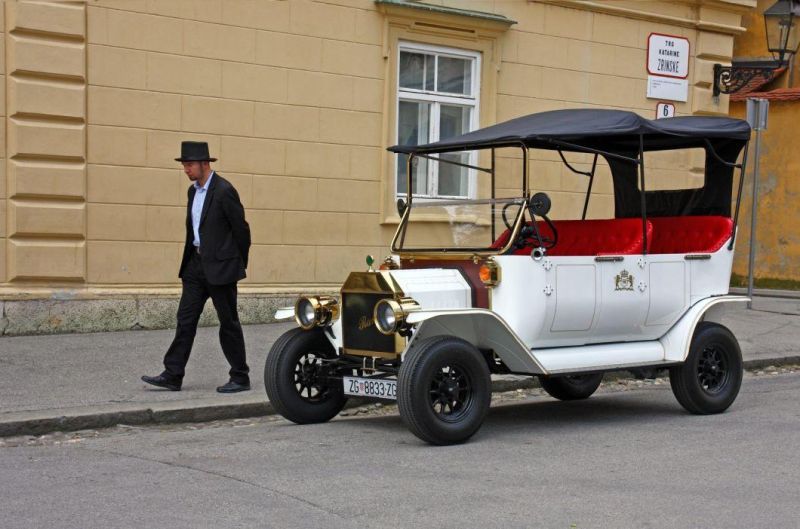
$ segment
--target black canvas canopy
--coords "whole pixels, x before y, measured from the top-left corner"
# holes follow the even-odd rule
[[[458,136],[423,145],[396,145],[388,149],[392,152],[410,154],[427,154],[496,147],[507,147],[523,145],[532,148],[569,150],[579,150],[565,147],[562,143],[614,153],[638,152],[640,136],[644,141],[644,151],[680,148],[705,147],[707,139],[713,145],[737,142],[742,146],[750,139],[750,126],[744,120],[722,117],[692,116],[650,120],[629,111],[601,109],[572,109],[545,112],[524,116]]]
[[[601,109],[570,109],[531,114],[458,136],[423,145],[397,145],[387,149],[395,153],[427,156],[438,153],[504,147],[522,147],[570,152],[593,152],[604,157],[610,166],[614,183],[616,217],[635,217],[643,215],[643,204],[648,216],[693,215],[730,215],[733,173],[738,157],[750,138],[751,129],[747,121],[726,117],[690,116],[650,120],[629,111]],[[644,163],[642,156],[643,152],[686,148],[702,148],[706,151],[705,182],[703,188],[645,192],[643,200],[639,183],[640,164]]]

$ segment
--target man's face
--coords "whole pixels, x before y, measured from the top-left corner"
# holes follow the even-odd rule
[[[193,162],[182,162],[183,169],[185,173],[192,182],[197,181],[201,179],[203,175],[203,169],[204,162],[191,161]]]

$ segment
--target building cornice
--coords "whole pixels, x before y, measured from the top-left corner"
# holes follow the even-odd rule
[[[394,8],[409,9],[424,11],[430,13],[450,15],[475,19],[501,24],[507,27],[517,23],[516,21],[502,15],[498,14],[466,9],[437,5],[433,5],[418,1],[400,0],[375,0],[375,4],[390,9]]]
[[[687,28],[733,35],[737,35],[746,32],[746,27],[726,24],[698,19],[679,17],[648,12],[600,1],[586,0],[527,0],[531,2],[535,2],[595,12],[658,23],[665,23]],[[742,14],[756,7],[756,0],[677,0],[677,2],[698,7]]]

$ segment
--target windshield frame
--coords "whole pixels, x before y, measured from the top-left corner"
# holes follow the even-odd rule
[[[474,247],[452,248],[410,248],[402,247],[408,225],[411,212],[414,206],[410,204],[405,207],[400,223],[391,244],[391,249],[393,253],[403,256],[407,254],[446,254],[450,256],[489,256],[507,253],[517,239],[523,223],[525,211],[528,207],[528,199],[524,197],[512,197],[514,198],[488,199],[447,200],[431,202],[426,202],[424,207],[429,205],[434,206],[507,203],[519,204],[520,208],[515,217],[512,226],[511,235],[505,245],[501,248]],[[494,217],[494,210],[491,215]]]

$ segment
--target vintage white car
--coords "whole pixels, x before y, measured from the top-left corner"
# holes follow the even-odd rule
[[[728,295],[739,206],[750,127],[745,121],[719,117],[681,117],[652,121],[627,111],[580,109],[533,114],[432,144],[389,148],[406,161],[407,197],[397,203],[401,219],[388,256],[378,269],[350,273],[339,296],[302,296],[293,309],[281,309],[276,317],[294,316],[299,326],[279,337],[266,358],[265,378],[267,397],[278,412],[295,423],[324,422],[339,414],[349,396],[396,400],[402,420],[416,436],[434,445],[465,442],[479,429],[491,405],[491,373],[536,376],[549,395],[561,400],[584,399],[593,394],[607,371],[631,370],[639,374],[667,369],[677,401],[692,414],[724,412],[737,396],[743,375],[740,348],[734,335],[718,321],[724,304],[748,301],[745,297]],[[531,192],[538,176],[529,169],[534,148],[585,178],[585,199],[577,220],[551,220],[548,194]],[[645,175],[646,158],[659,152],[688,150],[700,153],[701,172],[694,187],[647,191]],[[414,194],[414,181],[434,163],[450,167],[440,173],[469,180],[474,187],[474,199],[423,199]],[[610,173],[615,219],[586,219],[598,165]],[[517,196],[497,198],[498,181],[511,179],[497,168],[514,166],[523,183]],[[738,193],[733,207],[734,169],[738,169]]]

